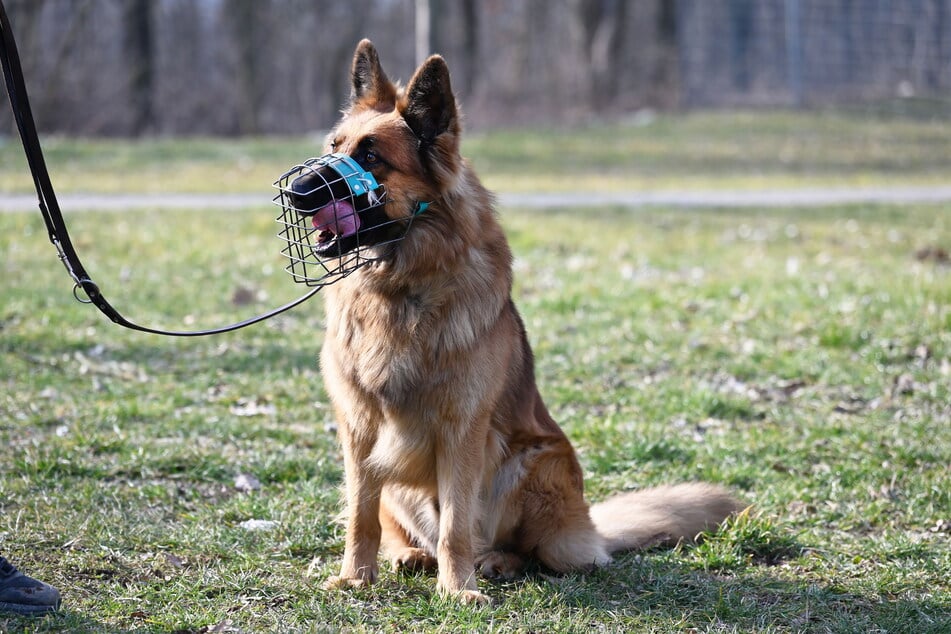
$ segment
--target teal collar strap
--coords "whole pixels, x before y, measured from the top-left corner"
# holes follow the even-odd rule
[[[413,217],[417,216],[421,214],[427,210],[431,203],[429,202],[418,201],[413,211]]]

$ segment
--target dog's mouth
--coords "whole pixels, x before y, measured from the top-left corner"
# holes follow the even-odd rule
[[[318,256],[325,257],[344,253],[356,246],[356,239],[362,223],[359,215],[350,203],[345,200],[335,200],[317,210],[311,221],[313,227],[318,233],[314,250]]]

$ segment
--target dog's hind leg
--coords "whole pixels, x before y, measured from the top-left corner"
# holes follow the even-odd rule
[[[477,558],[476,565],[480,573],[488,579],[501,580],[511,580],[521,575],[525,567],[526,561],[524,557],[518,553],[495,550],[484,554]]]
[[[604,538],[600,535],[590,517],[588,505],[584,498],[581,468],[567,439],[556,438],[548,442],[539,453],[531,457],[531,471],[522,498],[522,523],[519,531],[521,540],[517,550],[521,552],[532,552],[548,568],[557,572],[586,569],[607,564],[611,561]]]
[[[606,548],[604,540],[588,519],[587,526],[579,525],[561,531],[539,545],[536,552],[539,559],[545,566],[556,572],[563,573],[571,571],[583,571],[606,565],[612,561],[611,557]]]

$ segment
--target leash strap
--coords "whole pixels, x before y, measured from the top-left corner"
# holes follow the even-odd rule
[[[29,101],[19,57],[12,30],[5,8],[0,1],[0,61],[14,117],[35,185],[40,210],[47,228],[49,237],[74,284],[73,293],[79,302],[93,304],[114,323],[130,329],[154,334],[185,337],[209,335],[233,331],[270,318],[286,311],[302,303],[317,293],[324,285],[317,286],[301,297],[268,312],[236,323],[212,329],[195,331],[170,331],[139,325],[125,318],[106,300],[99,287],[86,271],[70,240],[67,228],[55,195],[43,155]],[[80,289],[85,296],[81,298]]]

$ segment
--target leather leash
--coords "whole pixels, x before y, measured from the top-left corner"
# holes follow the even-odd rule
[[[173,331],[139,325],[122,316],[119,311],[110,304],[84,267],[72,243],[47,170],[26,90],[25,82],[13,33],[5,8],[0,0],[0,61],[14,117],[32,175],[39,203],[39,208],[47,228],[49,237],[74,284],[73,295],[80,302],[93,304],[114,323],[130,329],[154,334],[185,337],[211,335],[232,331],[263,321],[299,305],[317,293],[324,285],[318,285],[299,298],[263,314],[232,324],[212,329],[193,331]]]

